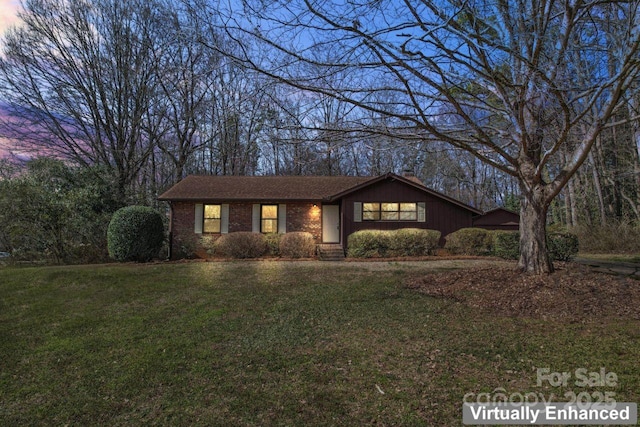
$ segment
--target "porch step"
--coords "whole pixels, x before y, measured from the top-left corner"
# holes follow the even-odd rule
[[[342,246],[338,244],[322,244],[318,246],[318,256],[319,260],[324,261],[342,261],[345,259],[345,255],[344,250]]]

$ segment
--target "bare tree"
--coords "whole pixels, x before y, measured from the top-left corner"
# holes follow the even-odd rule
[[[91,0],[38,0],[24,2],[24,8],[20,13],[21,25],[8,33],[4,40],[4,55],[0,63],[0,91],[11,107],[12,120],[5,122],[10,136],[16,137],[25,144],[25,148],[38,150],[41,154],[54,155],[85,165],[101,164],[106,166],[117,179],[119,194],[124,202],[128,188],[136,178],[152,150],[146,117],[157,87],[156,75],[157,63],[153,53],[156,4],[147,1]]]
[[[154,52],[159,62],[158,82],[162,94],[159,98],[156,107],[156,112],[162,123],[162,131],[157,146],[170,161],[174,169],[174,175],[170,183],[177,182],[185,176],[187,166],[198,150],[202,149],[202,136],[205,126],[207,110],[214,101],[215,79],[223,60],[216,54],[202,45],[199,40],[207,39],[210,44],[222,42],[217,34],[201,30],[192,19],[192,15],[168,4],[160,12],[157,38],[161,47]]]
[[[442,141],[467,152],[499,170],[516,178],[522,192],[519,266],[522,271],[540,274],[554,271],[546,246],[546,219],[549,206],[583,162],[609,119],[624,105],[630,87],[639,74],[640,33],[637,1],[597,2],[579,0],[518,2],[510,0],[445,0],[361,1],[293,0],[269,2],[245,0],[242,15],[237,8],[228,11],[225,27],[231,36],[252,37],[259,49],[247,48],[237,60],[302,90],[317,92],[394,119],[397,126],[386,129],[394,137]],[[333,82],[333,86],[325,86],[323,76],[349,72],[359,78]],[[375,93],[390,92],[398,102],[392,105],[376,102]],[[608,19],[612,7],[617,20]],[[612,40],[625,40],[625,44],[612,44]],[[568,145],[570,135],[577,143]]]

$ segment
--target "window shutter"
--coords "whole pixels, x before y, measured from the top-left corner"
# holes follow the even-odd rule
[[[287,220],[286,219],[286,204],[279,204],[278,211],[278,233],[283,234],[287,232],[286,227]]]
[[[260,224],[261,216],[261,212],[260,204],[253,204],[252,211],[252,231],[258,233],[259,233],[261,229]]]
[[[417,204],[417,221],[420,222],[426,222],[426,205],[424,202],[420,202],[418,203]]]
[[[196,203],[195,206],[194,232],[194,233],[198,234],[202,234],[204,209],[204,205],[200,203]]]
[[[361,222],[362,220],[362,203],[360,202],[354,202],[354,216],[353,221],[356,222]]]
[[[222,204],[221,207],[221,233],[226,235],[229,231],[229,204]]]

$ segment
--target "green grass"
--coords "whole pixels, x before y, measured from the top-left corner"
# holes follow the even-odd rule
[[[578,323],[494,317],[475,313],[459,302],[423,296],[402,286],[409,274],[427,274],[431,263],[388,263],[373,269],[358,264],[294,263],[268,261],[66,267],[0,268],[0,425],[292,425],[461,425],[461,406],[465,393],[491,392],[500,387],[511,393],[541,392],[546,397],[586,389],[536,387],[536,368],[548,367],[553,371],[598,370],[602,367],[619,375],[618,386],[585,390],[615,392],[617,401],[640,402],[640,321],[610,319],[586,319]]]

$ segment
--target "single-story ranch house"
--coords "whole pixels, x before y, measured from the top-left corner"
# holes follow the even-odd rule
[[[346,246],[347,237],[358,230],[369,229],[389,230],[403,228],[419,228],[439,230],[444,236],[463,227],[470,227],[482,212],[459,201],[427,188],[414,176],[389,173],[377,177],[325,176],[188,176],[161,195],[158,199],[170,203],[170,248],[172,258],[179,256],[181,248],[191,243],[198,254],[200,238],[209,235],[215,237],[222,234],[243,231],[266,233],[280,233],[303,231],[311,233],[318,244],[330,244]]]

